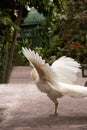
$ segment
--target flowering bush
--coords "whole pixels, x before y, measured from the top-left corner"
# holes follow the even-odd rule
[[[69,52],[72,57],[76,57],[76,61],[77,60],[82,63],[83,63],[83,62],[85,58],[86,56],[87,58],[87,48],[86,50],[87,47],[84,45],[76,41],[77,42],[72,42],[69,46]]]

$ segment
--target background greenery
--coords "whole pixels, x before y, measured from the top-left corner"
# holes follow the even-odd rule
[[[51,1],[49,0],[40,0],[42,1],[36,0],[2,0],[4,1],[0,1],[0,65],[1,69],[0,70],[0,74],[1,82],[8,82],[11,70],[12,65],[27,65],[28,63],[21,52],[21,47],[24,46],[32,48],[45,58],[47,62],[51,63],[58,58],[63,55],[69,56],[75,58],[78,62],[83,63],[85,59],[86,57],[87,59],[87,23],[86,25],[87,17],[87,9],[86,4],[87,6],[87,1],[85,0],[56,0]],[[21,30],[21,26],[24,22],[24,20],[30,12],[29,13],[28,7],[32,8],[33,7],[39,12],[37,13],[43,14],[45,18],[45,20],[41,23],[39,23],[39,28],[41,29],[35,30],[34,29],[34,33],[38,34],[33,41],[32,43],[27,34],[27,37],[22,38],[20,34]],[[34,42],[37,41],[37,43]]]

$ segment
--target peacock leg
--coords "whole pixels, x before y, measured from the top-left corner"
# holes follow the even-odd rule
[[[59,114],[57,112],[58,104],[58,100],[56,104],[55,102],[55,110],[54,115],[55,115]]]
[[[48,94],[48,97],[52,100],[55,105],[55,108],[54,115],[58,115],[57,114],[58,102],[56,97],[55,99],[52,95]]]

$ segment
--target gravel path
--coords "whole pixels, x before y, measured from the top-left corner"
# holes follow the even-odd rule
[[[34,85],[31,77],[30,76],[30,70],[32,70],[28,67],[14,67],[12,71],[10,81],[9,79],[9,84],[4,84],[0,85],[0,130],[87,130],[87,98],[83,99],[76,99],[69,97],[66,96],[60,99],[59,101],[58,116],[51,116],[54,110],[54,105],[48,97],[44,94],[38,91],[38,90],[35,85]],[[87,78],[82,78],[81,73],[78,74],[78,80],[77,78],[76,84],[84,85],[87,80]]]

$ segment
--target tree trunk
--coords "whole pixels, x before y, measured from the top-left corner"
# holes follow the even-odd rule
[[[8,61],[6,73],[4,82],[7,83],[8,83],[9,79],[12,66],[13,57],[14,53],[15,45],[16,41],[17,41],[18,29],[15,29],[14,32],[13,37],[13,41],[10,47],[10,49]],[[22,17],[22,11],[23,7],[24,6],[20,5],[20,9],[19,12],[18,17],[15,23],[16,23],[17,26],[20,26],[21,21]]]

